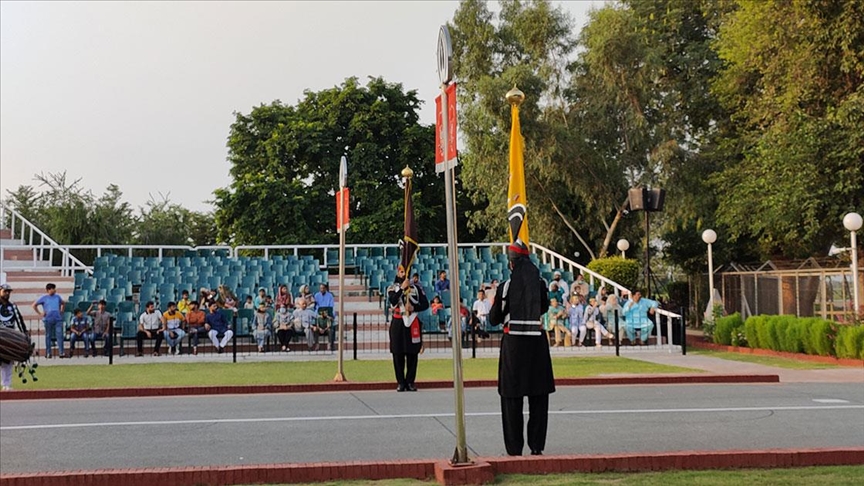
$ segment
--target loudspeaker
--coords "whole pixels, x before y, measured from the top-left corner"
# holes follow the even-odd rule
[[[663,209],[665,198],[665,189],[652,189],[649,194],[649,200],[647,206],[651,212],[655,212],[662,211]]]
[[[629,199],[629,203],[631,211],[638,211],[646,209],[649,194],[648,190],[640,187],[641,188],[631,188],[628,193]]]

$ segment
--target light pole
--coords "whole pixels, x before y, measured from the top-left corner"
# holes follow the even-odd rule
[[[858,262],[857,241],[856,232],[861,229],[863,223],[861,214],[850,212],[844,216],[843,221],[844,227],[850,232],[851,244],[852,266],[853,298],[853,314],[857,320],[859,309],[859,296],[858,273]]]
[[[702,232],[702,240],[707,244],[708,248],[707,252],[708,260],[709,288],[709,311],[712,317],[714,313],[714,304],[713,300],[714,294],[713,260],[712,249],[712,244],[717,240],[717,235],[715,231],[711,229],[708,229]]]
[[[617,249],[622,252],[621,253],[622,258],[626,258],[626,252],[629,248],[629,243],[627,240],[622,238],[617,241]]]

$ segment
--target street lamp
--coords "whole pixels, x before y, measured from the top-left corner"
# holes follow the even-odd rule
[[[851,238],[852,270],[853,292],[853,315],[857,317],[859,310],[859,296],[858,273],[857,243],[856,232],[861,229],[864,222],[861,215],[854,212],[850,212],[844,216],[843,221],[844,227],[850,232]]]
[[[717,235],[715,231],[711,229],[708,229],[702,232],[702,240],[708,245],[708,261],[709,283],[709,291],[710,295],[709,300],[709,312],[713,317],[714,309],[714,304],[713,300],[714,294],[713,260],[712,249],[712,244],[717,240]]]
[[[617,249],[622,252],[621,253],[622,258],[626,258],[626,252],[629,248],[629,242],[625,239],[622,238],[617,241]]]

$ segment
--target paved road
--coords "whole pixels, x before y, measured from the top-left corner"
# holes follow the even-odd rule
[[[0,407],[0,470],[4,473],[128,467],[151,467],[449,457],[455,445],[452,390],[422,390],[417,393],[373,392],[72,400],[5,402]],[[849,446],[864,446],[864,388],[856,384],[782,384],[772,385],[564,387],[552,396],[547,454]],[[486,456],[504,455],[497,392],[493,389],[466,390],[467,436],[472,454]]]

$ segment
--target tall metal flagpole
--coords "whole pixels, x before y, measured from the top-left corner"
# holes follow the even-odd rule
[[[447,161],[449,140],[448,118],[449,114],[447,88],[452,78],[451,63],[452,47],[447,26],[440,26],[438,42],[438,69],[441,92],[442,117],[441,138],[445,162],[448,166],[445,170],[445,203],[448,245],[448,257],[451,282],[450,286],[451,304],[451,323],[454,383],[456,447],[451,464],[470,464],[467,455],[467,443],[465,429],[464,395],[461,341],[461,306],[457,233],[455,217],[456,213],[455,188],[455,164],[451,164]]]
[[[336,216],[340,223],[339,226],[339,280],[338,327],[337,331],[338,335],[338,356],[337,373],[333,381],[340,382],[345,382],[343,353],[344,333],[343,335],[345,317],[344,310],[344,301],[345,293],[344,289],[345,259],[345,241],[346,225],[344,220],[344,216],[346,212],[344,194],[347,183],[347,164],[346,157],[342,156],[340,160],[340,190],[339,194],[340,200],[340,214]]]

